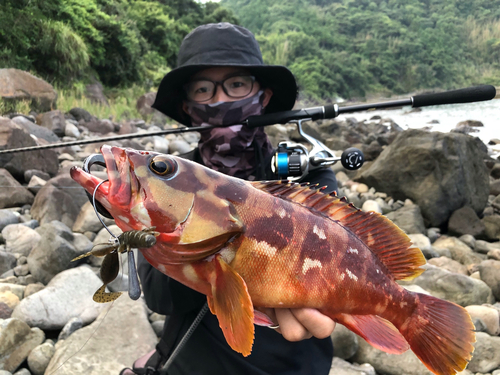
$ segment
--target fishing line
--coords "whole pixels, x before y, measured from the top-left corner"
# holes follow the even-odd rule
[[[95,213],[101,223],[111,236],[114,237],[114,241],[115,243],[119,243],[118,237],[113,234],[101,218],[101,217],[96,207],[96,201],[95,199],[96,193],[99,187],[105,182],[110,181],[108,180],[103,180],[98,184],[94,190],[92,197],[92,202]]]

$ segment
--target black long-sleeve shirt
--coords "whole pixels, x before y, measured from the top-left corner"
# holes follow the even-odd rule
[[[215,314],[207,313],[171,366],[168,375],[205,375],[216,374],[269,375],[328,374],[333,356],[333,346],[330,338],[322,339],[313,338],[296,342],[291,342],[283,338],[281,334],[267,327],[255,326],[255,339],[251,355],[244,357],[230,348],[225,339]],[[173,314],[184,317],[175,332],[164,332],[163,338],[175,339],[169,335],[175,335],[177,343],[187,330],[206,301],[206,296],[191,289],[161,273],[150,265],[139,252],[138,263],[138,271],[148,307],[155,312],[169,316]],[[329,169],[320,169],[309,173],[303,181],[326,186],[325,192],[337,191],[337,184],[334,173]],[[198,152],[194,152],[189,158],[197,162],[201,162]],[[270,168],[266,168],[266,178],[270,180]],[[266,161],[266,166],[271,164]]]

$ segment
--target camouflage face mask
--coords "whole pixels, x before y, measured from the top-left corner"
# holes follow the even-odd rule
[[[256,147],[260,148],[264,160],[273,153],[273,148],[267,136],[262,128],[250,129],[240,123],[250,116],[263,114],[263,103],[264,97],[262,89],[254,96],[233,102],[220,102],[212,104],[202,104],[194,102],[188,102],[188,113],[191,118],[193,126],[198,126],[240,124],[222,128],[216,128],[201,132],[201,137],[198,145],[204,164],[213,169],[231,176],[252,180],[256,178],[255,172],[257,167],[256,154]]]

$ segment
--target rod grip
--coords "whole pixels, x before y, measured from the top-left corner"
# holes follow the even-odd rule
[[[417,95],[413,97],[413,107],[419,107],[436,105],[473,102],[490,100],[494,98],[496,94],[496,90],[494,86],[488,85],[481,85],[478,86],[455,90],[432,94]]]

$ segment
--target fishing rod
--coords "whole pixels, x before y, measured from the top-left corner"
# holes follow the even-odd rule
[[[283,124],[294,121],[303,120],[307,120],[332,119],[342,114],[377,109],[382,109],[406,106],[410,105],[414,108],[428,106],[448,104],[468,103],[473,102],[490,100],[494,98],[496,94],[495,86],[487,85],[471,87],[439,93],[418,95],[405,99],[341,107],[336,104],[288,111],[279,112],[257,116],[252,116],[245,120],[244,124],[251,128],[266,126],[276,124]],[[195,131],[200,132],[223,126],[201,126],[197,127],[189,127],[137,134],[137,133],[90,139],[36,146],[25,147],[5,150],[0,150],[0,155],[14,153],[48,149],[121,140],[171,134],[176,134]]]

